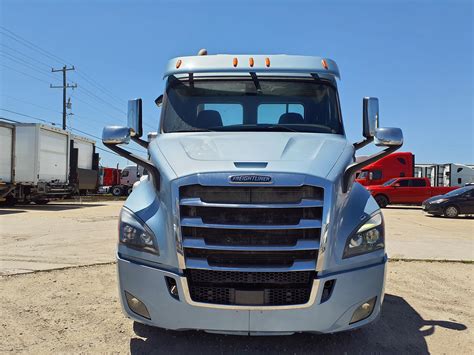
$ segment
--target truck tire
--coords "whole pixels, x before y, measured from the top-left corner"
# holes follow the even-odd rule
[[[122,187],[117,185],[118,186],[113,186],[111,190],[112,195],[118,197],[122,195],[123,193]]]
[[[375,199],[380,208],[385,208],[389,203],[389,201],[387,197],[383,195],[377,195],[376,194]]]
[[[451,206],[447,206],[444,211],[444,215],[449,218],[456,218],[459,214],[459,210],[456,206],[450,205]]]
[[[133,190],[133,187],[129,187],[127,190],[127,196],[131,194]]]
[[[5,201],[1,202],[0,201],[0,205],[9,207],[13,207],[14,205],[18,203],[18,200],[12,196],[10,195],[5,198]]]

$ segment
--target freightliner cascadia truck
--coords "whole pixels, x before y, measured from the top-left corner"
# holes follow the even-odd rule
[[[401,129],[378,127],[378,99],[363,98],[363,141],[352,143],[347,141],[341,113],[337,88],[338,68],[334,61],[317,57],[281,55],[208,55],[203,50],[200,55],[170,59],[164,75],[166,91],[154,101],[162,110],[157,134],[151,140],[143,139],[141,99],[130,100],[127,126],[106,126],[102,138],[107,147],[144,168],[146,172],[125,203],[120,216],[117,261],[120,296],[123,309],[128,317],[140,323],[175,330],[194,329],[217,333],[256,335],[278,335],[299,332],[333,333],[363,326],[378,318],[383,303],[386,262],[384,221],[380,209],[368,191],[354,180],[357,171],[396,150],[403,144]],[[378,153],[356,162],[355,151],[372,142],[381,147]],[[143,159],[123,147],[131,140],[146,148],[149,159]]]

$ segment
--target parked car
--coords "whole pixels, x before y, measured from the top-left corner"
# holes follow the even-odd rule
[[[437,216],[443,215],[447,217],[454,218],[461,214],[474,214],[474,186],[470,185],[462,188],[457,189],[446,194],[435,196],[424,201],[422,205],[424,211],[429,214]]]
[[[370,186],[366,187],[378,203],[381,208],[385,207],[390,204],[402,204],[421,205],[421,203],[430,197],[445,194],[459,187],[432,187],[429,178],[393,178],[382,185]]]

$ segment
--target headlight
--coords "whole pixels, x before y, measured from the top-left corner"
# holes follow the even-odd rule
[[[435,204],[440,203],[447,201],[447,199],[441,198],[442,199],[433,200],[435,201],[430,201],[431,204]]]
[[[373,216],[358,229],[357,232],[350,236],[347,240],[342,258],[347,258],[375,251],[384,248],[384,227],[382,215],[379,213]]]
[[[146,224],[137,216],[126,208],[122,208],[119,224],[119,242],[129,247],[143,251],[159,255],[159,249],[154,234]]]

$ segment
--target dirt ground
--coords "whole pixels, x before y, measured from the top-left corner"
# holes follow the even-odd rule
[[[365,328],[346,333],[327,335],[299,334],[281,337],[247,337],[216,335],[193,331],[177,332],[151,328],[135,324],[121,313],[118,297],[114,264],[71,268],[67,269],[0,277],[1,320],[0,337],[0,352],[53,353],[59,352],[156,353],[195,353],[199,354],[220,353],[358,353],[362,352],[425,353],[448,353],[467,354],[473,352],[474,346],[472,329],[474,325],[473,264],[436,262],[391,262],[390,264],[382,316],[378,322]]]
[[[117,220],[123,201],[99,201],[87,202],[70,201],[51,203],[47,205],[20,205],[13,208],[0,208],[0,275],[23,273],[69,267],[111,262],[115,261],[115,254],[117,238]],[[463,217],[457,219],[435,218],[424,215],[419,207],[401,207],[395,206],[383,210],[386,226],[386,236],[387,252],[390,258],[404,259],[453,260],[474,260],[474,218]]]

